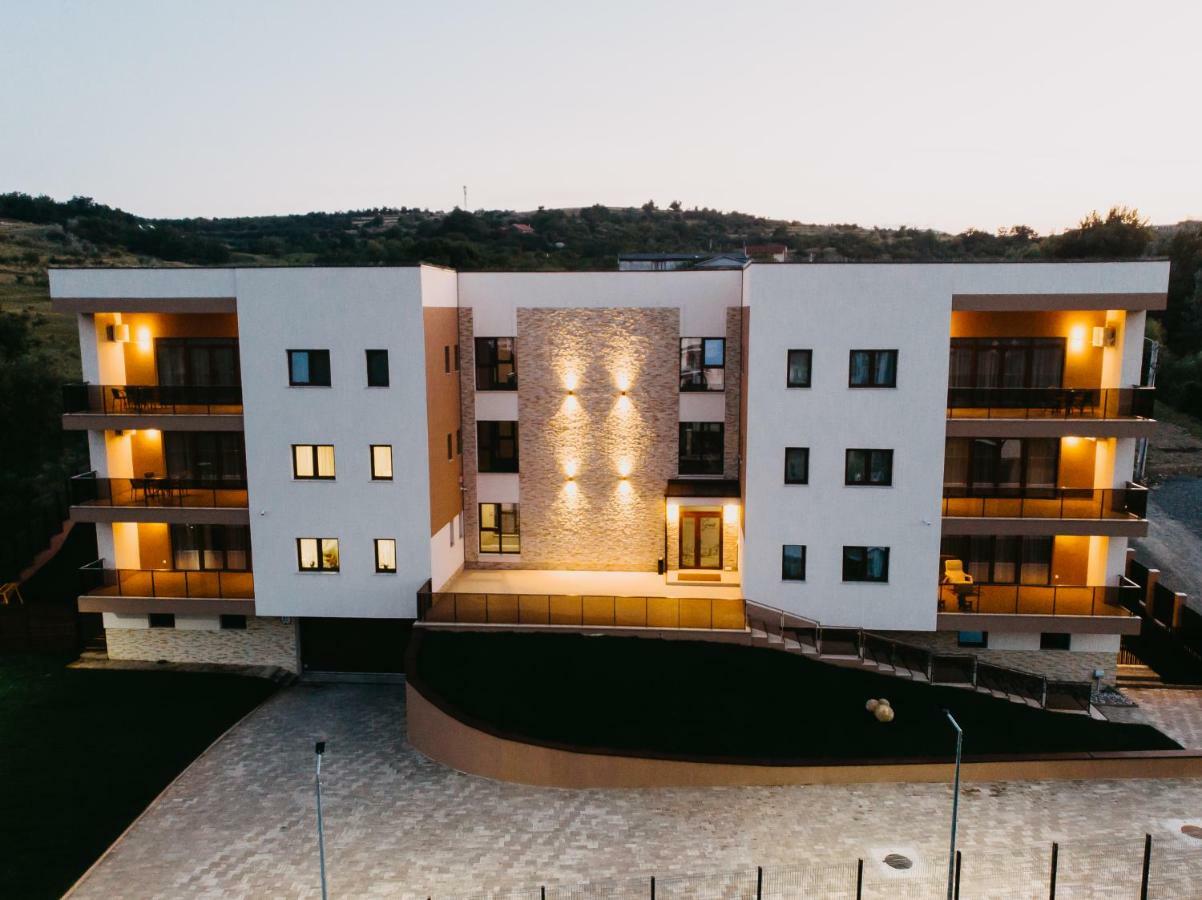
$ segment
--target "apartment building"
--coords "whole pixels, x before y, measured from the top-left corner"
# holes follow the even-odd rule
[[[1126,541],[1147,532],[1145,490],[1131,482],[1137,442],[1151,430],[1151,390],[1140,385],[1145,312],[1164,307],[1168,263],[757,264],[731,269],[594,273],[459,273],[441,268],[54,269],[50,274],[54,308],[77,313],[85,384],[67,386],[64,427],[88,431],[92,471],[75,479],[74,518],[96,523],[101,558],[89,569],[79,608],[102,614],[112,657],[268,664],[294,669],[399,667],[405,630],[414,620],[741,629],[745,599],[823,624],[893,633],[929,647],[957,647],[1031,671],[1079,679],[1114,666],[1121,635],[1139,630],[1124,605]]]

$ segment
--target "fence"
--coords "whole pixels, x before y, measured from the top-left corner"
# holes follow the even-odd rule
[[[216,570],[145,570],[105,568],[101,559],[81,567],[81,594],[140,597],[226,599],[254,599],[253,574],[248,571]]]
[[[963,587],[945,584],[938,586],[938,610],[942,613],[1014,614],[1092,616],[1128,616],[1141,594],[1140,586],[1120,576],[1118,585],[1049,585],[978,583]]]
[[[1144,519],[1147,514],[1147,488],[1129,484],[1124,488],[1102,489],[1075,488],[1021,489],[1009,494],[972,495],[967,488],[944,488],[942,515],[946,517],[1045,518]]]
[[[1152,418],[1155,388],[1147,387],[1120,388],[949,388],[946,412],[949,418]]]
[[[245,479],[221,479],[200,477],[150,476],[139,478],[100,478],[94,470],[72,477],[69,482],[72,505],[115,506],[244,508],[248,505],[247,483]]]
[[[242,391],[240,386],[104,385],[77,383],[63,385],[63,412],[68,413],[100,413],[109,415],[242,414]]]
[[[1133,550],[1128,550],[1126,576],[1136,587],[1137,596],[1124,601],[1124,605],[1143,620],[1139,636],[1124,636],[1122,661],[1126,663],[1142,662],[1154,669],[1163,680],[1172,683],[1202,683],[1202,616],[1186,606],[1186,595],[1175,591],[1160,581],[1160,572],[1135,560]]]
[[[1202,896],[1202,842],[1182,830],[1136,841],[1102,844],[1075,842],[996,850],[961,850],[952,864],[952,896],[966,900],[1026,900],[1087,897],[1096,900],[1166,900]],[[420,894],[433,900],[795,900],[935,900],[947,897],[949,865],[947,851],[924,854],[909,848],[836,864],[760,867],[715,874],[658,876],[514,889],[497,889],[453,897],[423,890]]]

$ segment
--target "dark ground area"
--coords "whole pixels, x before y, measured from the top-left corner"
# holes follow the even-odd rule
[[[1149,726],[1111,724],[1076,715],[1038,710],[958,688],[931,686],[864,671],[845,669],[776,651],[732,645],[587,636],[424,632],[415,659],[416,685],[475,723],[529,739],[621,752],[784,761],[951,757],[955,737],[941,709],[949,708],[965,730],[964,755],[1179,748],[1177,744]],[[882,724],[864,709],[866,700],[888,697],[896,713],[895,722]]]
[[[275,690],[275,683],[254,678],[179,673],[71,670],[64,667],[73,657],[0,655],[0,810],[0,896],[15,898],[59,897],[152,800],[184,768],[221,733]]]
[[[1188,606],[1202,612],[1202,477],[1175,477],[1152,486],[1148,510],[1149,532],[1146,537],[1131,540],[1137,559],[1150,567],[1161,569],[1161,582],[1172,589],[1189,595]]]

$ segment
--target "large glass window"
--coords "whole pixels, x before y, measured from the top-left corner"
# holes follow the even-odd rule
[[[961,560],[967,573],[980,583],[1047,585],[1051,583],[1053,537],[987,536],[947,536],[942,539],[941,556],[945,559],[952,558]]]
[[[1058,388],[1062,386],[1065,350],[1064,338],[952,338],[948,386],[955,388]]]
[[[785,475],[784,480],[786,484],[808,484],[809,448],[791,447],[785,449]]]
[[[392,480],[393,472],[392,445],[370,445],[371,475],[372,480]]]
[[[304,349],[302,350],[288,350],[289,382],[290,386],[331,386],[330,351],[325,349]]]
[[[1038,496],[1042,493],[1050,494],[1057,488],[1059,443],[1055,438],[1012,439],[992,438],[948,438],[945,447],[944,493],[948,496]]]
[[[292,445],[294,478],[301,480],[308,480],[335,479],[334,445]]]
[[[502,553],[515,554],[520,553],[520,525],[518,504],[506,503],[480,503],[479,508],[479,548],[481,553]]]
[[[479,472],[508,473],[517,473],[519,468],[518,425],[517,421],[478,421],[477,426],[477,468]]]
[[[891,388],[896,386],[898,350],[893,349],[875,349],[871,350],[850,350],[849,377],[849,386],[869,388]]]
[[[335,572],[339,571],[340,564],[339,541],[335,538],[297,538],[298,566],[301,571],[314,571]]]
[[[383,349],[369,349],[365,351],[366,361],[367,383],[368,387],[389,387],[389,374],[388,351]]]
[[[236,386],[240,384],[240,374],[237,338],[157,338],[155,342],[155,356],[158,384],[164,386]]]
[[[806,549],[805,545],[782,545],[782,580],[805,581]]]
[[[811,388],[812,360],[812,349],[789,349],[787,357],[787,387]]]
[[[682,338],[680,342],[680,391],[719,391],[724,390],[725,338]]]
[[[887,486],[892,484],[893,449],[848,449],[846,453],[845,466],[845,485],[856,485]]]
[[[494,338],[475,338],[476,389],[480,391],[517,390],[517,378],[515,352],[515,339],[511,337],[498,337]]]
[[[195,525],[174,524],[169,526],[169,536],[172,552],[172,567],[177,570],[192,571],[249,571],[251,567],[249,526]]]
[[[397,569],[396,562],[396,539],[374,539],[375,555],[375,572],[380,573],[395,573]]]
[[[244,439],[242,432],[184,432],[168,431],[163,433],[164,461],[168,477],[172,478],[243,483],[246,478]],[[137,473],[146,476],[159,473]]]
[[[889,548],[885,547],[859,546],[843,546],[843,555],[842,576],[844,582],[888,582]]]
[[[719,422],[681,422],[679,428],[679,473],[698,475],[721,475],[723,471],[724,439],[724,424]]]

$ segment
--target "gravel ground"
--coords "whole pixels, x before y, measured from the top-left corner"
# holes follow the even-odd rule
[[[1174,589],[1189,594],[1188,606],[1202,613],[1202,478],[1174,478],[1152,487],[1148,506],[1149,532],[1146,537],[1132,540],[1137,560],[1162,571],[1161,581]]]

